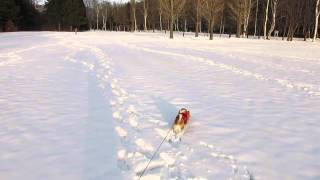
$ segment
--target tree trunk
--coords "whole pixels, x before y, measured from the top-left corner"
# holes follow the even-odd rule
[[[315,23],[314,32],[313,41],[315,41],[317,37],[318,31],[319,16],[320,14],[320,0],[317,0],[315,14]]]
[[[96,28],[98,31],[99,27],[99,9],[97,8],[96,21]]]
[[[176,29],[179,33],[180,32],[179,25],[179,19],[177,15],[176,24]]]
[[[195,37],[198,37],[199,36],[199,32],[200,20],[200,0],[197,0],[196,9],[196,18],[195,29],[196,33],[195,31]]]
[[[239,38],[240,38],[241,34],[241,18],[238,14],[237,27],[236,37]]]
[[[241,14],[240,9],[238,9],[237,20],[237,28],[236,37],[239,38],[240,38],[241,34]]]
[[[265,14],[264,29],[264,39],[268,38],[267,37],[267,28],[268,16],[269,4],[270,0],[267,0],[266,9]]]
[[[213,16],[210,20],[209,26],[210,32],[210,40],[213,40],[213,33],[214,23],[214,19]]]
[[[221,38],[222,34],[223,20],[224,16],[222,15],[221,19],[219,33]]]
[[[269,38],[272,34],[272,31],[273,33],[275,27],[276,19],[277,6],[278,0],[272,0],[272,23],[269,31],[267,37],[268,40]]]
[[[199,32],[202,33],[202,21],[200,17],[199,26]]]
[[[159,18],[160,22],[159,21],[160,25],[160,31],[164,30],[163,29],[162,24],[162,12],[160,10],[159,14]]]
[[[248,29],[249,22],[251,11],[251,0],[249,0],[247,5],[246,8],[245,6],[246,10],[245,9],[246,13],[244,21],[244,30],[243,35],[244,37],[248,35],[248,31],[247,33]]]
[[[136,15],[135,0],[131,0],[131,24],[132,22],[131,27],[131,31],[133,32],[137,30]]]
[[[287,41],[292,41],[295,33],[298,27],[297,23],[296,25],[290,25],[288,30],[288,34]]]
[[[222,33],[223,34],[225,34],[225,20],[223,20]]]
[[[254,36],[255,38],[257,31],[257,21],[258,17],[259,5],[259,0],[257,0],[256,9],[255,21],[255,25]]]
[[[147,13],[146,0],[144,0],[143,3],[143,7],[144,11],[143,16],[144,14],[144,31],[147,31],[147,18],[148,14]]]
[[[173,39],[173,30],[174,16],[173,7],[174,3],[173,5],[173,0],[170,0],[170,9],[171,7],[170,12],[170,39]]]
[[[107,31],[107,25],[108,13],[108,9],[106,7],[105,16],[105,31]]]
[[[103,28],[102,28],[105,32],[106,28],[105,16],[103,14],[102,18],[103,24]]]

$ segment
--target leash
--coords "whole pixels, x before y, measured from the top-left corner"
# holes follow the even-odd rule
[[[169,134],[172,129],[173,128],[170,128],[167,133],[165,137],[159,145],[155,152],[153,154],[148,163],[139,177],[138,180],[140,180],[148,168],[155,155],[156,155],[163,143],[167,138]]]

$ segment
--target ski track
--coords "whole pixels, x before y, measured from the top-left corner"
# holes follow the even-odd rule
[[[307,94],[311,96],[320,96],[320,86],[318,85],[299,82],[296,82],[285,79],[279,78],[269,78],[261,74],[252,72],[251,71],[235,67],[235,66],[217,62],[211,59],[204,58],[191,55],[186,55],[184,54],[165,51],[158,50],[147,48],[135,46],[122,42],[121,41],[120,45],[130,48],[147,52],[165,55],[172,56],[181,57],[185,59],[188,59],[202,63],[204,63],[210,66],[216,67],[232,72],[232,73],[240,75],[254,78],[258,80],[263,81],[274,82],[284,87],[291,89],[295,89],[299,91],[305,92]]]
[[[110,87],[112,94],[111,100],[108,102],[112,108],[112,116],[116,124],[114,129],[120,139],[121,143],[117,153],[118,161],[118,166],[122,171],[125,177],[129,179],[138,179],[149,161],[158,145],[165,136],[168,129],[171,125],[167,124],[160,124],[163,128],[159,129],[160,122],[151,117],[148,121],[154,130],[152,136],[157,136],[156,144],[146,141],[141,134],[142,129],[139,128],[139,122],[140,114],[135,105],[129,102],[136,102],[135,95],[129,93],[121,87],[118,79],[114,75],[114,71],[112,58],[107,55],[99,48],[64,39],[60,44],[73,50],[63,59],[75,63],[80,63],[89,71],[94,71],[99,81],[99,87],[103,90]],[[245,165],[243,165],[232,155],[225,153],[215,146],[201,141],[197,146],[199,148],[193,148],[183,143],[183,141],[177,144],[166,142],[166,147],[162,147],[149,166],[142,179],[206,179],[206,178],[194,176],[192,167],[186,167],[184,162],[193,154],[197,154],[201,152],[207,155],[195,163],[197,164],[204,161],[209,157],[212,161],[216,161],[229,167],[230,171],[228,179],[245,180],[253,180],[254,176]],[[77,52],[86,50],[90,51],[97,58],[96,62],[78,61],[75,57]],[[174,104],[185,104],[184,100],[180,99],[175,99]],[[106,93],[106,100],[110,98]],[[171,134],[166,140],[170,139]],[[129,98],[131,101],[127,102]],[[211,173],[209,169],[208,173]]]

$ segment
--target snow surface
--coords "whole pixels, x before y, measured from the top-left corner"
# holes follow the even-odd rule
[[[207,37],[194,38],[191,36],[183,37],[177,34],[176,39],[170,41],[166,34],[154,33],[93,32],[77,33],[33,32],[0,33],[0,179],[137,179],[170,127],[179,108],[186,107],[191,111],[192,120],[180,143],[165,142],[142,179],[300,179],[320,179],[320,43],[294,42],[218,38],[208,42]]]

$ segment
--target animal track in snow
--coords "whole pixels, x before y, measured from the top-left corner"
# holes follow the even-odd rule
[[[116,120],[114,129],[120,140],[121,145],[120,146],[117,155],[119,169],[125,171],[132,170],[136,176],[143,171],[140,170],[145,167],[155,149],[151,144],[143,139],[138,131],[138,121],[139,115],[138,111],[134,105],[130,104],[130,100],[135,97],[122,88],[119,80],[114,77],[113,69],[111,64],[106,55],[98,48],[78,44],[77,46],[84,46],[83,49],[88,49],[97,56],[97,61],[93,64],[85,61],[79,62],[89,70],[96,73],[96,78],[97,76],[99,86],[103,91],[110,86],[111,94],[104,94],[112,98],[108,97],[112,113],[112,117]],[[158,177],[165,173],[161,171],[168,171],[167,166],[176,162],[172,158],[176,155],[172,155],[164,152],[160,152],[149,166],[148,173],[146,173],[144,178],[149,177]],[[171,168],[169,172],[173,173],[179,169],[177,168]],[[153,173],[157,170],[157,175],[153,176]],[[66,58],[72,59],[72,56]]]
[[[136,117],[138,116],[135,115],[130,115],[128,119],[129,122],[132,127],[137,128],[138,126],[138,122],[136,121]]]
[[[122,128],[118,126],[115,128],[115,129],[117,133],[119,136],[120,137],[124,138],[127,137],[128,134],[127,131],[126,131]]]
[[[210,153],[211,157],[221,160],[227,164],[232,168],[232,172],[235,177],[241,176],[239,177],[242,178],[249,180],[253,180],[254,178],[250,171],[248,170],[246,166],[240,165],[237,161],[234,156],[226,154],[221,151],[220,151],[212,145],[210,144],[208,144],[202,141],[199,142],[200,146],[210,149],[212,152]]]
[[[142,139],[140,138],[141,139],[137,139],[135,142],[135,143],[142,151],[146,152],[150,152],[154,150],[153,146],[147,143]]]
[[[118,120],[121,120],[122,118],[119,111],[115,111],[117,112],[113,112],[112,116],[114,116],[112,117]]]

